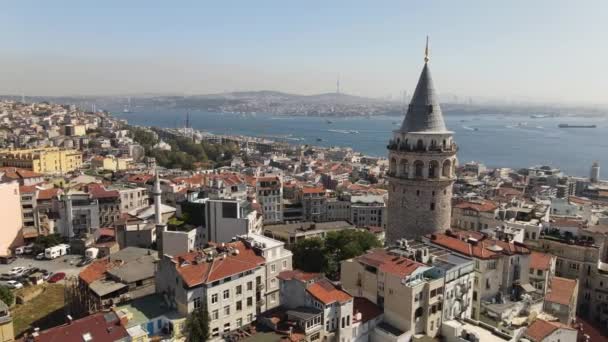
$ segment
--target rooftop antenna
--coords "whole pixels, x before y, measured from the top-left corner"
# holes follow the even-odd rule
[[[425,55],[424,59],[425,63],[428,63],[429,59],[429,37],[427,34],[426,38]]]

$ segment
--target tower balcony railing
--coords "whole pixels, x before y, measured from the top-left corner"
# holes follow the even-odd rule
[[[387,149],[395,151],[410,152],[438,153],[450,153],[458,151],[458,146],[454,143],[446,146],[440,145],[433,146],[427,147],[418,147],[403,143],[397,144],[397,142],[393,140],[390,140],[388,146],[387,144]]]

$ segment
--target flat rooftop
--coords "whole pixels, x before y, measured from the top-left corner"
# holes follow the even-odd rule
[[[268,231],[278,233],[286,233],[290,234],[303,233],[311,231],[321,231],[325,230],[329,231],[334,230],[338,230],[355,228],[353,225],[346,221],[333,221],[331,222],[323,222],[319,223],[315,222],[305,222],[284,224],[272,225],[264,226],[264,231]]]
[[[126,304],[117,307],[115,311],[128,311],[128,313],[132,315],[127,324],[128,328],[140,325],[158,317],[163,316],[167,317],[168,319],[179,318],[183,317],[178,312],[164,305],[164,301],[160,295],[156,294],[146,296],[135,299]]]
[[[495,334],[491,331],[483,328],[479,326],[464,322],[453,320],[443,322],[443,324],[447,324],[447,325],[456,327],[460,327],[467,332],[476,334],[479,338],[480,341],[509,341],[509,339],[506,339],[500,336]]]
[[[243,238],[248,238],[252,239],[256,242],[262,243],[265,244],[266,248],[271,248],[283,246],[285,244],[281,241],[279,241],[259,234],[251,233],[249,233],[246,235],[239,236]]]

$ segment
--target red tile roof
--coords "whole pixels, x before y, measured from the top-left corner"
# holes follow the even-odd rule
[[[578,204],[591,204],[592,202],[592,201],[586,198],[579,197],[573,196],[569,196],[569,198],[568,198],[570,202]]]
[[[108,228],[100,228],[99,231],[99,235],[102,236],[115,237],[115,230],[114,228],[110,228],[106,227]]]
[[[290,270],[279,273],[278,278],[282,280],[291,280],[295,279],[304,282],[320,278],[323,276],[319,273],[317,273],[305,272],[301,270],[295,269],[297,270]]]
[[[212,262],[206,262],[204,258],[201,262],[196,262],[197,255],[198,257],[200,252],[193,252],[180,255],[173,257],[177,272],[185,283],[190,287],[219,280],[234,275],[250,270],[252,270],[265,263],[265,259],[255,253],[253,249],[247,246],[242,241],[226,244],[226,247],[231,247],[235,248],[240,252],[236,255],[228,252],[224,258],[216,256]],[[188,265],[180,266],[181,261],[187,261]]]
[[[114,190],[108,190],[103,187],[103,185],[96,183],[91,183],[87,185],[89,194],[94,198],[98,199],[109,198],[118,198],[120,197],[120,193],[118,191]]]
[[[392,274],[401,277],[405,277],[409,275],[419,268],[426,265],[423,264],[398,255],[392,254],[383,249],[379,248],[380,249],[374,249],[356,258],[357,261],[366,265],[377,267],[379,269],[383,272]]]
[[[124,261],[122,260],[110,260],[110,257],[105,257],[102,259],[98,259],[82,270],[79,274],[79,278],[86,283],[89,284],[101,279],[105,279],[106,275],[106,272],[116,267],[123,265]]]
[[[353,310],[353,321],[358,322],[364,323],[370,320],[374,319],[382,314],[383,310],[378,306],[369,300],[363,297],[354,297]],[[357,316],[359,314],[361,314],[361,319],[359,320]]]
[[[303,187],[302,189],[302,193],[306,194],[321,193],[325,193],[325,189],[322,187]]]
[[[464,241],[457,237],[463,234],[461,232],[457,232],[455,233],[449,233],[454,236],[446,234],[433,234],[429,236],[431,242],[443,247],[468,256],[480,259],[490,259],[499,257],[500,254],[508,255],[519,254],[529,254],[530,250],[521,244],[505,242],[505,241],[490,239],[485,239],[474,242]],[[497,246],[501,248],[496,248]]]
[[[482,200],[480,201],[462,201],[455,204],[454,208],[462,209],[466,209],[473,210],[479,212],[492,212],[496,210],[498,206],[494,202],[487,200]]]
[[[474,257],[480,259],[490,259],[499,257],[498,253],[494,252],[482,247],[479,243],[475,245],[457,238],[451,237],[444,234],[434,234],[430,236],[431,242],[438,245],[467,256]]]
[[[336,302],[342,303],[354,298],[344,291],[339,289],[328,280],[326,279],[322,279],[307,287],[307,292],[315,298],[321,302],[326,305]]]
[[[127,180],[128,182],[140,184],[145,184],[150,180],[154,178],[154,176],[150,174],[136,174],[128,177]]]
[[[573,279],[568,279],[555,276],[550,280],[549,288],[544,300],[547,301],[564,305],[570,305],[571,299],[575,296],[575,292],[577,285],[577,280]]]
[[[559,220],[555,220],[551,222],[550,223],[550,227],[553,228],[569,228],[574,227],[583,228],[584,224],[583,220],[576,220],[563,219]]]
[[[512,188],[504,187],[500,187],[502,188],[497,189],[497,195],[500,196],[518,196],[522,195],[522,191]]]
[[[61,189],[57,188],[52,188],[48,189],[44,189],[39,191],[38,194],[38,200],[48,200],[58,196],[63,192]]]
[[[93,341],[117,341],[129,336],[127,330],[118,317],[114,312],[99,312],[74,321],[70,324],[66,324],[42,331],[34,340],[37,342],[82,342],[85,334],[90,334]]]
[[[548,254],[541,253],[533,251],[530,256],[530,262],[529,267],[532,268],[539,270],[547,271],[550,269],[553,256]]]
[[[34,193],[37,191],[37,187],[35,185],[31,185],[29,186],[19,186],[19,190],[20,194],[30,193]]]
[[[561,329],[576,330],[568,326],[558,322],[551,322],[540,319],[536,319],[526,330],[525,335],[534,342],[538,342],[542,341],[556,330]]]
[[[177,184],[178,183],[185,183],[187,184],[191,187],[201,186],[205,184],[207,179],[206,175],[200,174],[196,174],[189,177],[181,177],[173,178],[172,181]]]
[[[20,179],[35,178],[39,178],[43,177],[43,175],[29,170],[16,168],[12,167],[3,167],[5,168],[0,168],[0,171],[4,171],[4,177],[10,178],[16,180]]]

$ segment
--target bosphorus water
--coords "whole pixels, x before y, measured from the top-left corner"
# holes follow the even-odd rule
[[[459,146],[458,159],[461,164],[473,160],[482,162],[490,167],[524,167],[541,164],[559,167],[569,175],[587,176],[592,162],[597,160],[608,169],[608,122],[605,118],[559,117],[534,118],[520,115],[487,115],[449,112],[444,115],[448,128],[454,132],[456,141]],[[399,128],[403,117],[392,116],[340,118],[275,116],[267,114],[246,115],[190,111],[190,126],[196,129],[217,134],[240,135],[276,138],[296,144],[349,147],[369,155],[387,156],[386,147],[392,131]],[[184,127],[187,115],[185,110],[142,110],[131,113],[118,112],[114,115],[136,125],[164,127]],[[597,128],[579,128],[561,129],[556,126],[560,123],[579,124],[596,124]]]

